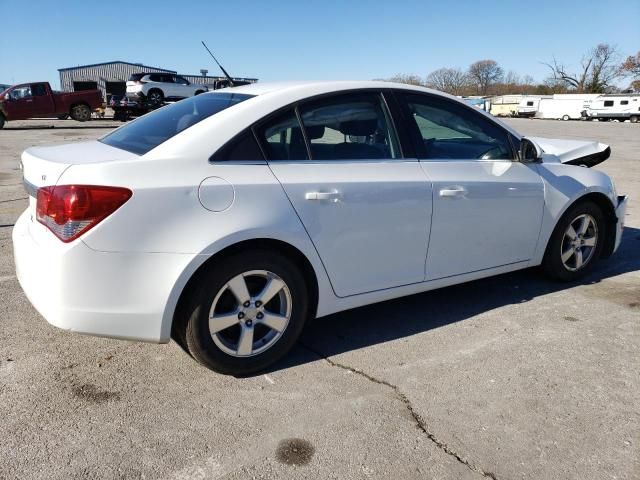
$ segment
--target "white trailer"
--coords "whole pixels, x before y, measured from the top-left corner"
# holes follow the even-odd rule
[[[539,103],[538,110],[535,116],[536,118],[549,119],[574,120],[582,119],[582,113],[586,101],[597,98],[600,94],[556,94],[551,98],[542,98]]]
[[[553,98],[550,96],[524,96],[520,101],[517,108],[517,115],[520,117],[531,117],[535,116],[538,110],[540,102],[542,98]]]
[[[582,116],[587,119],[610,120],[616,120],[621,121],[630,120],[630,122],[635,123],[640,119],[640,95],[603,95],[591,100],[587,100],[584,105]]]

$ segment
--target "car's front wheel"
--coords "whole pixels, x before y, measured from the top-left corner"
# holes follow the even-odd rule
[[[241,376],[250,374],[264,369],[285,355],[293,346],[302,332],[308,313],[308,294],[304,277],[293,262],[279,253],[263,251],[252,251],[236,254],[212,263],[208,269],[194,282],[194,290],[189,293],[178,329],[177,335],[192,356],[204,366],[221,373]]]
[[[549,241],[542,265],[545,272],[552,277],[562,281],[572,281],[584,276],[593,266],[600,256],[606,237],[606,224],[604,215],[601,208],[590,200],[571,206],[558,223]]]

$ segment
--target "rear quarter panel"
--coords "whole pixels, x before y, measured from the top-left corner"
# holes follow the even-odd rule
[[[167,305],[163,328],[166,334],[166,324],[170,325],[175,305],[185,284],[197,269],[213,255],[227,247],[242,241],[262,238],[280,240],[296,248],[306,256],[315,271],[321,298],[330,302],[334,295],[323,266],[304,228],[278,182],[267,165],[209,164],[207,157],[198,162],[193,159],[159,158],[147,159],[141,156],[139,160],[107,162],[88,165],[73,165],[65,171],[60,180],[59,184],[86,183],[128,187],[133,191],[133,197],[117,211],[82,237],[82,241],[91,249],[103,252],[190,254],[193,259],[177,279]],[[221,211],[210,211],[200,203],[199,190],[203,180],[212,177],[221,178],[233,186],[231,205]],[[320,317],[328,309],[321,303],[316,314]],[[216,185],[210,189],[221,188],[220,195],[228,195],[226,188]],[[215,197],[218,192],[208,191],[209,196]]]

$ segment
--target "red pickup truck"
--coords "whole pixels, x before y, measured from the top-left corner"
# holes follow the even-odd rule
[[[33,118],[50,117],[54,116],[64,118],[68,115],[75,120],[86,121],[90,119],[92,111],[103,105],[102,93],[98,89],[66,93],[52,91],[48,82],[35,82],[12,86],[0,93],[0,129],[6,121]]]

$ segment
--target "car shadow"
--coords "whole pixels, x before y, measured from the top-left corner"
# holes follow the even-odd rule
[[[599,262],[591,273],[579,282],[563,283],[550,280],[543,276],[538,269],[532,268],[378,303],[338,313],[313,321],[305,330],[299,344],[290,354],[263,373],[268,373],[319,360],[318,352],[327,357],[407,337],[471,318],[479,314],[507,305],[525,303],[537,297],[572,288],[578,285],[596,284],[608,278],[626,273],[640,270],[640,229],[625,227],[622,242],[617,252],[610,258]]]

